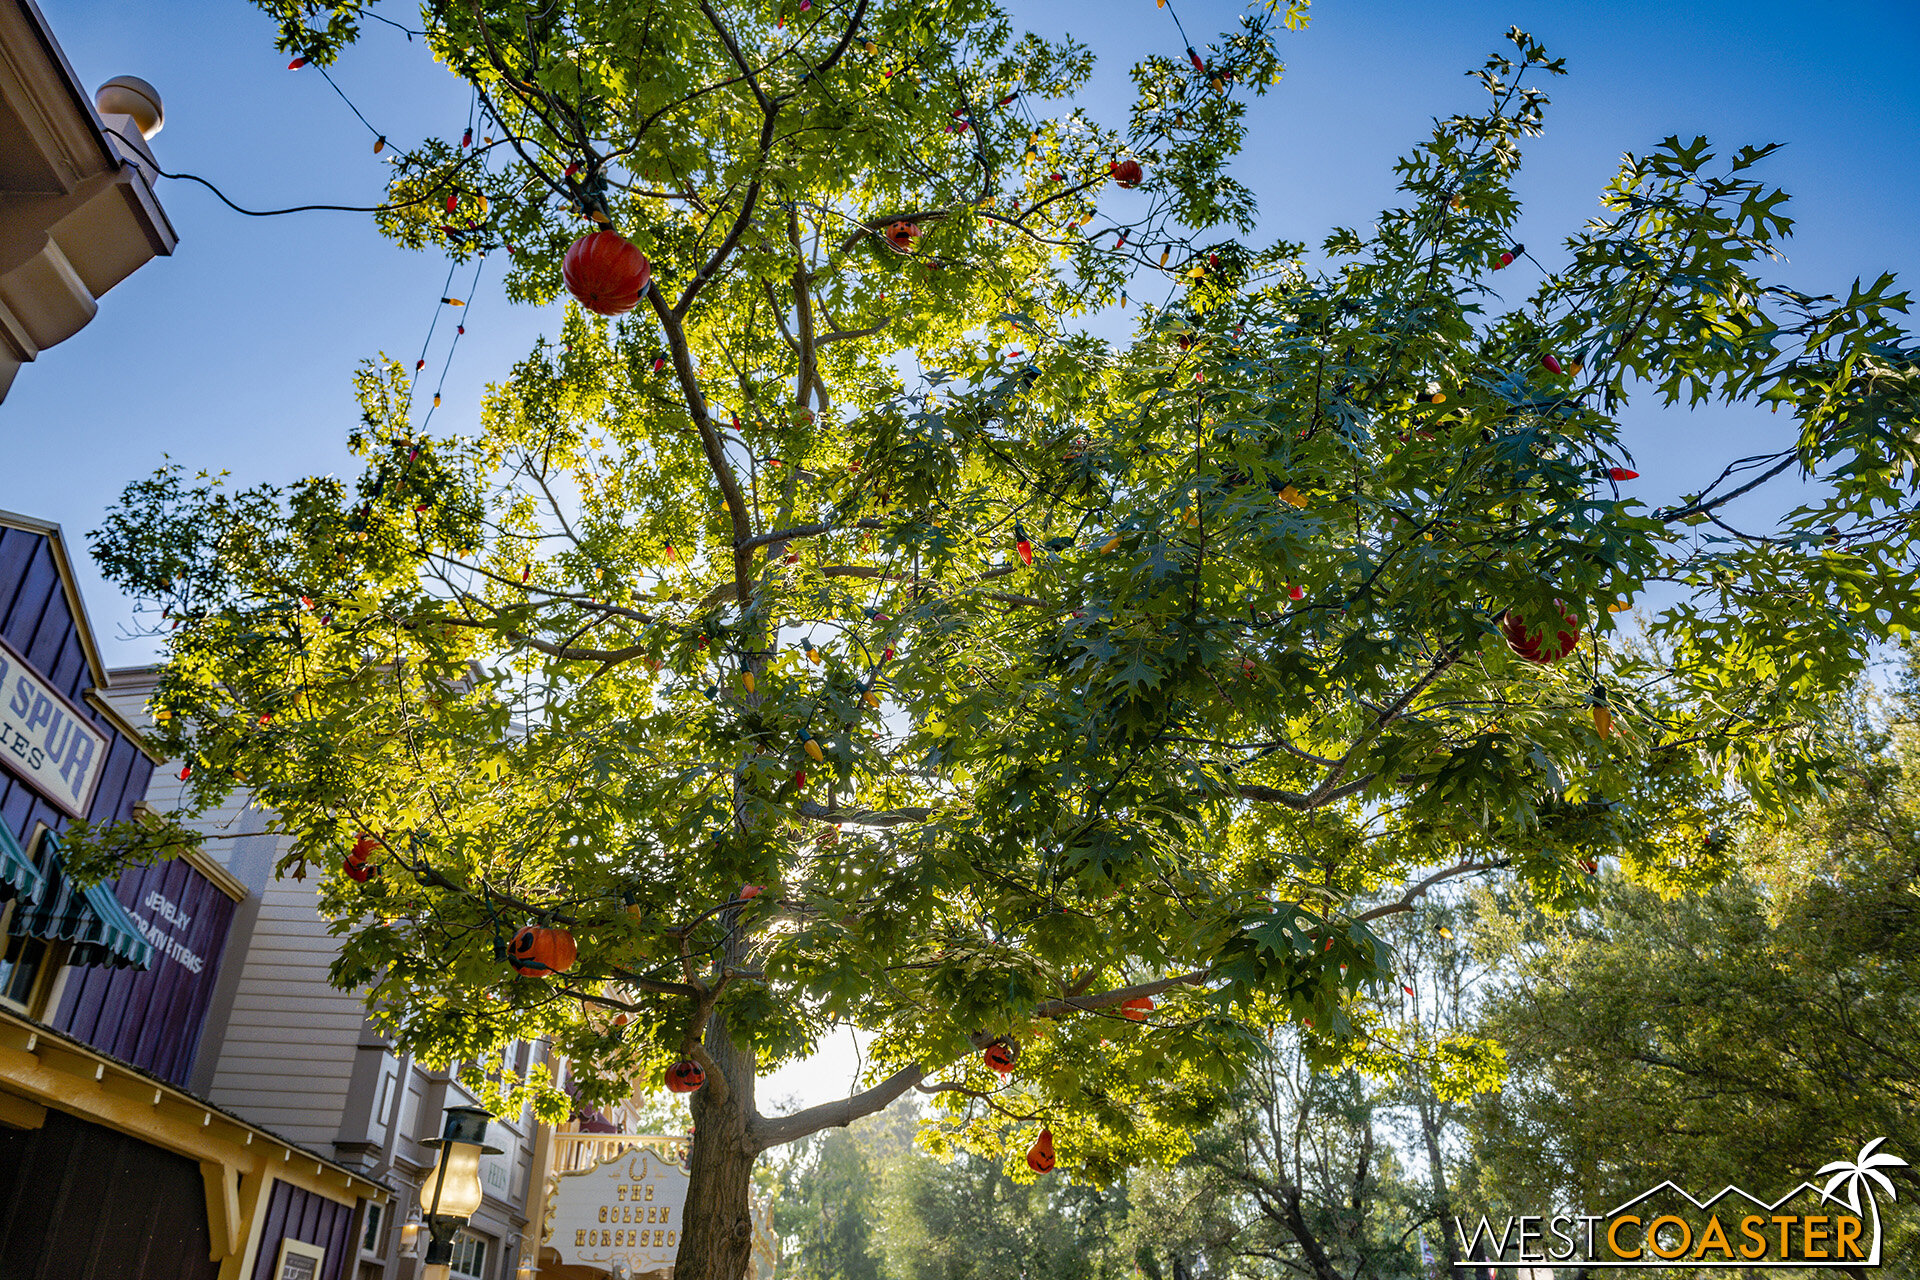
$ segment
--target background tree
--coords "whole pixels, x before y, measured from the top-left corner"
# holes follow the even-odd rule
[[[1514,1203],[1600,1206],[1621,1201],[1667,1178],[1710,1191],[1731,1183],[1774,1195],[1880,1137],[1897,1156],[1920,1148],[1920,893],[1920,808],[1915,805],[1917,700],[1910,685],[1880,725],[1859,714],[1852,749],[1827,772],[1828,796],[1788,822],[1760,822],[1742,854],[1742,872],[1699,894],[1668,898],[1608,875],[1597,907],[1562,919],[1491,913],[1492,937],[1518,964],[1487,1013],[1485,1031],[1510,1046],[1511,1076],[1472,1125],[1482,1178]],[[1900,1199],[1880,1197],[1887,1259],[1912,1256],[1920,1230],[1911,1201],[1920,1184],[1908,1170],[1892,1170]]]
[[[1502,311],[1491,276],[1519,254],[1510,181],[1558,66],[1523,33],[1481,69],[1488,109],[1444,119],[1399,167],[1405,201],[1368,236],[1336,230],[1311,269],[1299,246],[1241,244],[1254,204],[1227,171],[1247,93],[1275,75],[1271,3],[1205,49],[1143,62],[1124,130],[1072,109],[1086,52],[1021,36],[985,0],[471,1],[422,10],[434,55],[471,83],[485,113],[476,147],[432,140],[398,153],[386,231],[461,258],[508,248],[518,296],[554,297],[564,248],[587,226],[617,226],[655,265],[639,310],[609,325],[576,312],[493,389],[475,435],[430,437],[403,367],[375,360],[361,373],[363,475],[241,490],[173,471],[132,486],[95,541],[106,571],[178,620],[155,706],[203,804],[245,784],[293,836],[293,873],[318,865],[343,947],[335,980],[366,989],[379,1027],[410,1052],[472,1060],[498,1040],[548,1034],[579,1067],[588,1101],[686,1059],[701,1066],[681,1280],[731,1280],[747,1262],[747,1189],[756,1154],[929,1088],[958,1144],[1014,1162],[1043,1125],[1059,1130],[1064,1167],[1092,1179],[1183,1148],[1276,1020],[1312,1021],[1317,1064],[1360,1051],[1346,1004],[1391,967],[1368,926],[1451,878],[1501,869],[1549,903],[1582,898],[1581,860],[1610,850],[1639,878],[1670,886],[1714,877],[1729,773],[1765,802],[1807,774],[1821,735],[1807,708],[1913,611],[1908,513],[1914,380],[1889,281],[1824,300],[1767,286],[1751,273],[1788,227],[1748,148],[1721,162],[1700,141],[1635,157],[1530,299]],[[1764,399],[1792,409],[1770,451],[1656,513],[1626,494],[1615,412],[1641,386],[1670,398]],[[846,1023],[874,1031],[876,1070],[852,1098],[781,1117],[758,1112],[754,1079]],[[1798,469],[1828,495],[1762,538],[1694,538],[1761,478]],[[286,47],[323,64],[349,49],[366,6],[269,1]],[[1610,645],[1611,612],[1659,578],[1684,588],[1638,649]],[[520,927],[567,930],[579,962],[527,977],[503,962]],[[1087,337],[1078,316],[1156,290],[1121,346]],[[174,827],[95,839],[93,870],[191,838]],[[1009,1083],[976,1058],[995,1041],[1020,1051]],[[341,864],[364,832],[379,849],[364,883]]]
[[[1485,969],[1471,953],[1466,912],[1456,905],[1430,904],[1396,917],[1382,932],[1397,969],[1397,985],[1355,1002],[1349,1011],[1356,1028],[1356,1066],[1328,1072],[1314,1029],[1277,1030],[1259,1067],[1235,1093],[1231,1109],[1195,1139],[1194,1150],[1167,1172],[1139,1171],[1129,1178],[1130,1238],[1152,1280],[1176,1273],[1310,1277],[1314,1280],[1391,1280],[1422,1272],[1422,1242],[1444,1270],[1463,1256],[1452,1240],[1452,1215],[1470,1210],[1455,1203],[1454,1175],[1466,1153],[1466,1103],[1498,1082],[1503,1058],[1498,1046],[1475,1033],[1476,991]]]

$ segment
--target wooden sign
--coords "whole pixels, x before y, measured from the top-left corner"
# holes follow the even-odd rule
[[[317,1280],[322,1274],[322,1269],[326,1256],[326,1248],[287,1238],[282,1241],[276,1265],[272,1275],[273,1280]]]
[[[20,654],[0,640],[0,766],[15,775],[70,817],[84,819],[107,760],[108,742],[86,714],[50,686]]]
[[[618,1261],[633,1275],[673,1267],[677,1253],[688,1182],[686,1166],[647,1146],[633,1146],[599,1166],[561,1175],[550,1199],[547,1245],[557,1251],[563,1264],[594,1266],[608,1271]]]

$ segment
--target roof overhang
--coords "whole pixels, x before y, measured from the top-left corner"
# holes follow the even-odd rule
[[[363,1197],[384,1202],[392,1193],[389,1186],[296,1145],[159,1079],[9,1010],[0,1008],[0,1123],[19,1128],[37,1127],[36,1116],[49,1108],[61,1110],[214,1167],[227,1185],[263,1174],[348,1205]]]
[[[20,366],[85,326],[97,311],[98,298],[153,257],[171,254],[178,238],[152,190],[153,159],[138,128],[126,117],[103,118],[92,105],[33,0],[0,0],[0,399]]]

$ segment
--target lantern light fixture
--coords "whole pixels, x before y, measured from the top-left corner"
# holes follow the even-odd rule
[[[408,1215],[402,1227],[400,1250],[400,1257],[411,1259],[419,1257],[419,1235],[422,1223],[422,1214],[419,1206],[416,1204],[410,1207]]]
[[[500,1154],[502,1150],[484,1143],[491,1114],[480,1107],[459,1106],[446,1109],[441,1138],[422,1144],[440,1150],[436,1168],[421,1182],[418,1209],[424,1214],[430,1238],[422,1280],[450,1280],[455,1234],[481,1206],[483,1195],[479,1164],[483,1154]]]

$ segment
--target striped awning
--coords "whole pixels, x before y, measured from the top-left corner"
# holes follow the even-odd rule
[[[44,870],[45,882],[38,901],[17,911],[9,929],[15,935],[70,942],[73,949],[67,962],[75,965],[146,969],[152,965],[153,946],[105,881],[80,889],[64,870],[58,837],[50,831],[41,836],[45,844]]]
[[[0,820],[0,902],[16,897],[30,905],[38,901],[42,895],[45,878],[24,851],[6,822]]]

